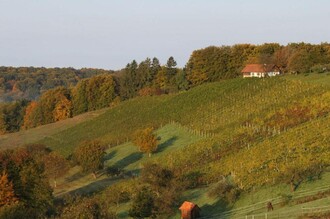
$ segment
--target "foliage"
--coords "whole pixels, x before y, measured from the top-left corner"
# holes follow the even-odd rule
[[[103,161],[103,157],[105,154],[105,146],[101,145],[102,144],[98,141],[94,140],[95,141],[85,141],[80,143],[80,144],[75,150],[73,154],[75,160],[83,169],[83,171],[87,172],[91,172],[95,173],[98,170],[102,169],[104,165]]]
[[[8,175],[4,170],[0,176],[0,208],[7,205],[11,205],[17,203],[18,199],[15,194],[14,192],[13,183],[8,180]]]
[[[0,67],[0,93],[4,92],[0,97],[0,101],[13,101],[22,99],[35,100],[46,90],[53,89],[60,86],[69,87],[76,85],[82,79],[91,77],[95,75],[107,73],[108,74],[113,73],[113,71],[110,71],[98,69],[79,69],[67,68],[46,68],[24,67],[14,68],[16,67]]]
[[[137,194],[133,199],[132,205],[129,211],[129,216],[133,218],[143,218],[152,216],[153,212],[154,204],[154,198],[152,193],[147,187],[143,187]]]
[[[54,180],[54,185],[55,189],[57,187],[56,183],[56,179],[59,177],[63,176],[64,174],[68,172],[70,166],[69,165],[68,161],[61,155],[56,152],[51,152],[43,157],[45,166],[45,169],[48,177]]]
[[[48,210],[52,207],[53,203],[52,191],[45,176],[43,165],[38,161],[34,157],[26,148],[20,148],[13,151],[8,150],[0,153],[0,172],[5,171],[8,175],[8,180],[12,183],[14,191],[15,196],[18,197],[19,201],[24,207],[26,214],[34,218],[39,218],[44,216],[47,210]]]
[[[152,152],[155,152],[157,149],[158,144],[158,140],[155,134],[153,134],[154,129],[149,127],[149,128],[138,130],[134,133],[133,141],[136,146],[138,146],[140,151],[146,153],[148,153],[150,158]]]
[[[17,102],[2,104],[0,102],[0,135],[3,134],[14,132],[16,132],[20,130],[23,123],[24,113],[25,113],[25,109],[28,103],[27,101],[15,101]]]
[[[148,184],[153,192],[157,195],[154,198],[154,210],[155,214],[159,215],[163,214],[167,215],[173,213],[173,207],[179,204],[178,202],[182,192],[184,188],[182,183],[179,178],[175,176],[173,172],[169,169],[162,167],[158,164],[152,163],[147,163],[142,170],[141,177],[142,182]]]
[[[66,203],[66,204],[61,213],[61,218],[66,219],[97,219],[101,218],[108,219],[113,219],[117,218],[115,214],[108,209],[104,207],[100,201],[95,198],[87,198],[89,197],[81,198],[77,197],[77,198],[72,201],[73,202]]]

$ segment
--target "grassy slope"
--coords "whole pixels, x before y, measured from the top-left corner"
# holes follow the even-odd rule
[[[56,128],[58,123],[48,125],[53,131],[48,132],[43,128],[30,130],[34,135],[16,134],[15,140],[22,143],[38,141],[68,156],[74,147],[82,140],[97,138],[106,144],[119,146],[109,149],[107,165],[112,165],[129,170],[138,169],[142,163],[149,159],[139,153],[129,141],[132,132],[138,128],[148,126],[161,127],[158,132],[162,139],[159,153],[154,155],[151,159],[162,160],[164,155],[179,151],[185,146],[193,143],[205,136],[217,139],[232,135],[233,131],[245,120],[257,116],[261,117],[280,108],[285,107],[302,98],[316,97],[328,90],[327,86],[330,85],[329,75],[321,74],[322,80],[317,76],[290,76],[282,78],[274,78],[263,80],[254,79],[248,80],[237,79],[224,82],[207,84],[179,94],[156,97],[137,98],[123,103],[119,106],[104,113],[90,120],[83,121],[78,124],[72,124],[68,121],[68,126],[61,129]],[[79,169],[73,169],[67,178],[63,179],[56,194],[60,195],[72,191],[87,193],[100,189],[114,182],[104,177],[100,177],[98,182],[93,182],[90,176],[84,176],[79,173]],[[206,194],[208,187],[187,192],[183,198],[194,201],[203,207],[206,217],[215,214],[224,209],[223,204],[218,200],[208,198]],[[262,188],[254,193],[243,195],[241,199],[235,204],[234,209],[271,198],[282,192],[287,192],[287,186],[283,185]],[[325,179],[306,185],[306,189],[314,189],[318,183],[324,183],[330,178],[327,174]],[[124,218],[129,204],[121,205],[120,213]],[[9,137],[4,135],[0,140],[0,148],[5,146],[3,139]],[[168,125],[172,120],[182,125],[173,124]],[[310,84],[300,83],[300,81],[312,82]],[[293,133],[289,138],[295,138]],[[326,87],[319,86],[320,82]],[[328,199],[323,202],[321,203],[328,203]]]
[[[308,85],[293,81],[287,81],[280,78],[272,78],[274,79],[260,80],[255,79],[249,80],[236,79],[224,82],[207,84],[179,94],[164,96],[137,98],[123,103],[117,107],[109,110],[105,113],[92,120],[84,122],[53,135],[45,137],[41,142],[56,150],[60,150],[63,154],[67,155],[71,153],[72,149],[83,140],[96,138],[102,141],[106,144],[115,145],[127,142],[131,135],[136,129],[147,126],[159,127],[173,120],[191,129],[205,132],[211,134],[217,134],[224,131],[238,126],[244,121],[257,115],[261,116],[291,103],[300,98],[317,95],[323,93],[322,89],[317,86]]]
[[[4,135],[0,135],[0,150],[3,149],[12,148],[32,143],[39,141],[47,136],[51,136],[57,133],[67,129],[75,126],[80,123],[85,122],[99,116],[104,113],[106,109],[90,112],[68,119],[54,123],[41,126],[31,129],[9,134]]]
[[[287,79],[292,80],[300,80],[304,82],[308,82],[316,84],[322,84],[320,85],[330,86],[330,72],[326,73],[319,73],[321,74],[313,73],[308,74],[292,75],[286,76]]]
[[[132,171],[140,169],[142,163],[161,158],[165,153],[176,150],[190,144],[197,142],[203,138],[203,137],[190,133],[189,131],[176,124],[169,124],[162,127],[156,132],[161,139],[157,152],[153,154],[151,158],[139,152],[137,148],[130,142],[125,143],[116,147],[112,148],[107,151],[105,166],[109,166],[119,168],[128,171]],[[113,183],[119,180],[115,178],[109,178],[104,175],[100,176],[96,181],[91,177],[93,176],[80,173],[80,168],[75,167],[64,177],[58,180],[58,187],[55,191],[55,196],[60,196],[70,192],[84,194],[94,192],[102,189],[107,186],[111,185]]]

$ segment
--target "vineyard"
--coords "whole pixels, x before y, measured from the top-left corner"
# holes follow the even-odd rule
[[[68,157],[79,143],[85,140],[98,140],[108,147],[106,166],[138,174],[144,163],[152,161],[172,170],[177,174],[193,181],[192,187],[197,191],[194,196],[184,195],[200,204],[203,210],[212,208],[208,218],[214,213],[214,218],[247,217],[266,218],[263,209],[265,201],[272,199],[277,206],[283,202],[283,198],[265,193],[259,204],[246,203],[245,205],[220,208],[224,213],[217,212],[219,208],[212,205],[220,201],[211,199],[203,194],[220,181],[225,180],[235,185],[245,195],[265,187],[270,189],[280,186],[287,190],[298,191],[294,195],[295,200],[324,190],[329,184],[319,187],[311,186],[304,194],[300,188],[308,181],[318,182],[323,181],[330,163],[330,92],[326,77],[322,75],[326,79],[319,84],[315,78],[309,83],[289,77],[282,77],[258,79],[237,79],[201,85],[190,90],[174,94],[149,97],[139,97],[126,101],[91,118],[55,132],[40,134],[38,138],[29,139],[23,134],[17,136],[15,142],[26,143],[36,142],[44,144]],[[133,133],[139,128],[154,127],[161,140],[158,149],[150,159],[139,151],[131,142]],[[91,183],[83,176],[80,182],[67,182],[62,179],[64,191],[73,191],[92,192],[89,188],[103,188],[99,182]],[[127,216],[128,203],[119,206],[119,213]],[[327,206],[329,197],[315,201],[320,205]],[[297,216],[296,211],[287,206],[286,213]],[[315,206],[310,205],[304,209],[307,213],[312,212]],[[38,129],[31,129],[34,135],[38,135]],[[5,140],[0,140],[0,147],[4,147]],[[112,183],[105,178],[100,178],[105,182]]]

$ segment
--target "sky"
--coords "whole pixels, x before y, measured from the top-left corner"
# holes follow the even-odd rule
[[[186,64],[192,51],[212,45],[218,46],[242,43],[262,44],[268,42],[277,42],[285,45],[291,42],[302,42],[313,43],[330,42],[330,0],[324,0],[157,0],[0,0],[0,66],[70,67],[79,68],[85,67],[117,70],[122,68],[134,59],[139,62],[148,57],[157,57],[164,65],[169,57],[173,56],[181,68]]]

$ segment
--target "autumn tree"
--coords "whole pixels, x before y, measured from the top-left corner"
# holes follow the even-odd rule
[[[10,179],[13,185],[14,192],[17,198],[18,197],[20,202],[26,210],[26,216],[30,218],[39,218],[44,216],[47,210],[48,210],[52,207],[53,203],[52,189],[50,188],[49,183],[45,175],[43,163],[37,161],[31,153],[25,148],[20,148],[13,150],[8,150],[0,153],[0,171],[5,171],[8,175],[8,179]]]
[[[8,175],[4,170],[0,176],[0,208],[3,206],[7,205],[11,205],[18,202],[18,199],[15,194],[12,182],[8,180]]]
[[[88,79],[86,90],[87,94],[86,93],[88,105],[88,111],[99,109],[110,106],[110,104],[114,99],[116,97],[115,90],[115,82],[112,76],[110,75],[99,75]]]
[[[38,108],[38,104],[36,101],[32,101],[26,108],[24,117],[23,128],[26,129],[32,128],[37,126],[41,124],[41,112],[39,106]]]
[[[134,133],[133,140],[134,144],[138,147],[140,151],[144,153],[148,153],[148,155],[150,158],[153,151],[154,153],[157,149],[158,144],[158,140],[155,134],[153,133],[154,129],[149,127],[144,129],[138,130]]]
[[[41,115],[41,123],[44,124],[52,123],[52,122],[56,121],[55,117],[53,116],[57,113],[54,113],[56,108],[60,102],[66,99],[66,100],[71,101],[71,93],[69,89],[62,87],[58,87],[58,88],[51,90],[46,91],[41,97],[39,102],[38,105],[40,107]]]
[[[98,141],[94,140],[95,141],[85,141],[80,144],[74,151],[73,155],[77,163],[82,167],[84,172],[92,172],[93,177],[96,178],[96,172],[104,167],[103,158],[105,154],[105,146],[103,145]]]
[[[62,156],[56,152],[52,152],[43,157],[45,166],[46,173],[49,178],[53,179],[55,189],[57,186],[57,178],[62,176],[65,174],[66,174],[69,169],[69,164],[67,160]]]
[[[84,79],[85,80],[81,80],[72,90],[72,99],[73,111],[73,115],[78,115],[80,114],[88,111],[88,107],[87,90],[86,90],[87,88],[88,80]]]
[[[69,101],[66,97],[62,97],[64,98],[60,99],[58,103],[57,103],[53,112],[54,116],[54,120],[57,121],[63,120],[68,118],[72,117],[72,104],[70,100]]]

